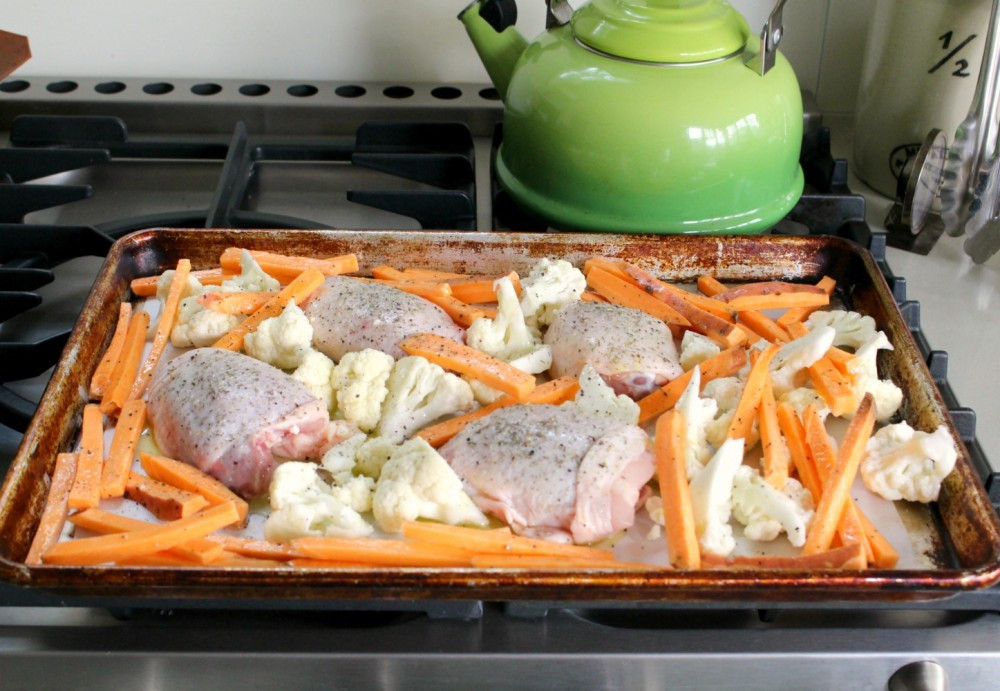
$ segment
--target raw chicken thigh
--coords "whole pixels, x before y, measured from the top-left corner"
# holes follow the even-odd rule
[[[648,438],[643,429],[568,405],[518,405],[503,408],[469,424],[439,451],[464,482],[478,508],[502,518],[516,533],[579,543],[596,542],[632,525],[640,492],[654,473],[653,455],[647,450]]]
[[[464,332],[438,305],[387,285],[331,275],[303,309],[314,329],[313,341],[316,348],[334,360],[339,361],[345,353],[371,348],[385,352],[398,359],[405,354],[397,346],[400,340],[415,333],[428,332],[438,334],[459,342],[464,342]]]
[[[589,363],[618,394],[625,394],[637,399],[651,392],[656,388],[683,374],[671,332],[664,322],[641,311],[606,303],[575,301],[559,309],[544,338],[544,342],[552,347],[553,363],[551,372],[554,377],[579,374],[585,364]]]
[[[275,457],[301,459],[318,456],[331,442],[331,425],[325,405],[311,394],[304,385],[278,369],[248,356],[219,348],[203,348],[189,351],[170,361],[155,374],[148,393],[148,409],[157,444],[165,454],[188,463],[215,477],[242,496],[251,497],[266,491],[277,462]]]

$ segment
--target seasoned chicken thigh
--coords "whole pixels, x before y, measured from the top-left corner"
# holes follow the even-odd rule
[[[617,393],[639,398],[683,373],[671,332],[664,322],[641,311],[606,303],[575,301],[559,309],[544,338],[544,342],[552,347],[553,364],[551,370],[552,376],[578,375],[585,364],[589,363]]]
[[[412,334],[424,332],[435,333],[459,342],[464,342],[464,331],[438,306],[419,297],[386,285],[337,276],[327,278],[303,310],[314,328],[313,342],[316,348],[337,362],[344,354],[369,348],[387,353],[398,359],[405,354],[397,346],[399,341]]]
[[[619,422],[608,416],[587,412],[574,405],[519,405],[502,408],[470,424],[439,450],[468,488],[471,497],[480,509],[506,521],[516,533],[584,544],[598,541],[632,525],[640,492],[654,472],[653,456],[647,449],[648,437],[640,427]]]
[[[277,368],[240,353],[214,348],[203,348],[189,351],[170,361],[155,374],[148,392],[148,409],[157,444],[164,453],[192,465],[213,476],[244,497],[256,496],[267,489],[278,458],[301,459],[318,456],[332,441],[331,425],[325,405],[311,394],[305,386]]]

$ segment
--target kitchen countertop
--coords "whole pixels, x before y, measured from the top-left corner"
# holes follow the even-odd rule
[[[927,340],[933,349],[949,353],[947,378],[960,405],[976,411],[976,433],[984,454],[995,470],[1000,471],[1000,397],[1000,367],[993,361],[1000,349],[1000,252],[982,265],[975,264],[963,251],[964,238],[942,235],[928,255],[924,256],[891,247],[887,251],[887,261],[893,273],[906,279],[907,299],[920,302],[920,323]],[[884,228],[884,220],[894,201],[868,187],[852,173],[848,183],[851,190],[865,197],[867,222],[872,228]],[[823,123],[831,128],[833,155],[849,160],[852,143],[852,122],[849,116],[824,115]]]

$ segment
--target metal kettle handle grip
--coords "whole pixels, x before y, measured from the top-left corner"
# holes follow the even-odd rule
[[[547,9],[546,14],[546,27],[547,29],[568,24],[574,11],[567,0],[546,0]]]
[[[761,31],[759,52],[749,57],[746,65],[763,76],[774,67],[777,53],[777,48],[783,35],[783,10],[787,0],[779,0],[769,15]]]

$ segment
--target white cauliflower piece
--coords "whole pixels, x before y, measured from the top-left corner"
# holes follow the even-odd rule
[[[689,480],[693,479],[701,470],[712,454],[707,435],[708,425],[714,421],[719,406],[714,398],[700,398],[699,393],[701,376],[699,367],[695,367],[692,371],[691,379],[674,407],[683,416],[685,440],[684,451],[687,476]]]
[[[681,349],[679,360],[683,370],[688,371],[721,352],[721,347],[709,338],[692,330],[688,330],[684,334],[681,341]]]
[[[870,439],[860,469],[865,486],[870,490],[888,500],[904,500],[927,503],[937,499],[943,479],[952,471],[957,460],[957,451],[954,441],[945,426],[941,425],[932,433],[915,431],[906,421],[880,428]]]
[[[578,378],[580,387],[574,401],[575,405],[581,409],[631,425],[638,424],[640,412],[638,404],[628,396],[615,394],[613,390],[600,375],[589,363],[584,365]]]
[[[538,327],[550,324],[556,311],[566,304],[578,300],[586,288],[586,279],[581,271],[565,260],[551,260],[543,257],[534,265],[526,278],[522,278],[521,308],[528,326]]]
[[[332,379],[334,368],[334,363],[330,358],[316,350],[311,350],[306,353],[301,362],[291,375],[295,379],[303,383],[315,397],[323,401],[326,409],[330,411],[333,406],[333,390]]]
[[[243,291],[250,292],[277,291],[281,287],[279,281],[265,273],[250,253],[244,249],[240,255],[241,274],[229,280],[222,282],[221,287],[223,291],[232,292],[239,292]]]
[[[170,339],[173,346],[178,348],[193,347],[206,347],[211,345],[242,321],[242,317],[235,315],[230,315],[203,307],[198,301],[196,297],[190,297],[182,300],[179,306],[177,321],[171,331]]]
[[[399,443],[407,439],[415,432],[443,416],[466,411],[474,405],[474,397],[469,384],[459,377],[419,356],[409,356],[398,360],[393,368],[387,383],[388,393],[382,407],[382,415],[376,429],[378,436],[384,437],[395,443]]]
[[[744,443],[742,439],[726,440],[709,462],[690,484],[691,501],[696,531],[701,547],[706,551],[719,556],[728,556],[735,548],[735,541],[729,521],[732,509],[732,498],[735,476],[743,460]]]
[[[711,399],[716,402],[717,408],[714,419],[706,424],[706,437],[715,449],[719,449],[725,441],[731,423],[736,411],[744,386],[744,381],[737,377],[721,377],[708,382],[701,393],[701,399]],[[756,445],[759,440],[759,432],[755,420],[749,438],[745,440],[746,448],[751,448]]]
[[[878,376],[877,361],[878,350],[884,349],[893,350],[893,346],[884,332],[878,331],[855,351],[856,368],[853,383],[853,388],[859,401],[867,393],[871,393],[874,400],[876,421],[883,422],[891,418],[901,407],[903,398],[902,390],[890,380],[880,380]]]
[[[453,525],[462,524],[486,525],[489,521],[464,491],[461,480],[441,455],[423,439],[415,438],[399,446],[382,469],[376,488],[373,504],[373,513],[380,527],[387,532],[399,533],[404,522],[424,518],[435,520]]]
[[[799,386],[800,373],[823,357],[832,345],[837,332],[830,326],[820,326],[805,335],[783,345],[774,356],[770,365],[771,378],[774,392],[777,397]]]
[[[290,461],[281,464],[275,469],[270,486],[270,504],[272,510],[264,525],[264,534],[269,541],[286,542],[298,537],[309,536],[360,537],[372,534],[373,528],[360,514],[358,509],[365,504],[359,500],[361,493],[360,488],[347,488],[326,482],[322,477],[320,466],[313,463]]]
[[[321,466],[335,477],[339,479],[347,474],[352,474],[357,462],[356,458],[360,448],[367,441],[367,437],[363,432],[349,437],[340,443],[333,446],[325,452],[320,462]]]
[[[545,371],[551,367],[552,361],[551,347],[543,344],[537,331],[527,325],[511,279],[505,276],[494,283],[498,304],[497,316],[493,319],[483,318],[477,319],[468,329],[466,335],[468,345],[513,365],[526,372],[534,374]]]
[[[805,542],[807,529],[814,515],[812,494],[793,478],[788,479],[783,490],[777,490],[764,480],[757,471],[743,464],[736,472],[732,498],[732,512],[737,521],[744,525],[744,535],[751,539],[761,541],[773,541],[784,531],[793,547],[802,547]]]
[[[821,419],[825,421],[831,412],[829,407],[825,400],[815,389],[807,387],[799,387],[783,393],[777,400],[778,403],[787,403],[793,407],[801,418],[806,408],[810,405],[814,405]]]
[[[876,324],[873,318],[856,312],[843,310],[815,311],[806,320],[806,325],[811,331],[821,326],[827,326],[835,329],[834,345],[839,347],[846,346],[855,350],[867,341],[874,337],[876,332]]]
[[[302,310],[292,301],[285,308],[279,316],[266,319],[260,323],[256,331],[247,334],[244,339],[244,350],[250,356],[284,370],[291,370],[300,366],[308,353],[312,351],[313,326]]]
[[[394,357],[372,348],[345,354],[333,370],[332,379],[332,386],[336,393],[337,410],[343,417],[356,423],[360,429],[366,432],[373,430],[377,425],[381,416],[382,405],[388,393],[387,383],[395,362]]]
[[[373,478],[378,479],[385,464],[400,445],[384,437],[372,437],[361,444],[355,454],[355,471]]]

